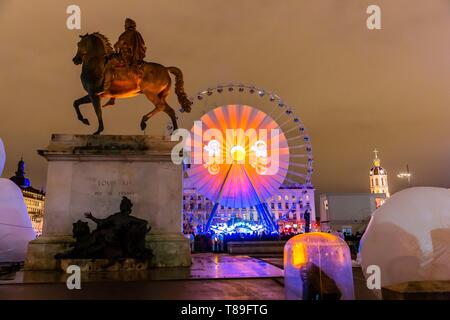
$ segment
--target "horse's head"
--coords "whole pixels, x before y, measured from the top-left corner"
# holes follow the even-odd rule
[[[92,57],[97,56],[104,56],[110,54],[113,50],[107,38],[101,34],[97,32],[90,34],[88,33],[84,35],[80,35],[80,40],[77,45],[77,52],[72,60],[75,65],[79,65],[79,64],[83,63],[83,59],[88,55]]]
[[[73,59],[72,60],[75,65],[78,65],[82,63],[83,61],[84,55],[85,57],[88,51],[88,38],[89,34],[84,34],[86,35],[80,35],[79,37],[81,38],[79,42],[77,44],[77,52]]]

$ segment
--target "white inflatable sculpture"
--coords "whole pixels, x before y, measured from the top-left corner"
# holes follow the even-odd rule
[[[23,197],[20,189],[15,183],[8,179],[0,178],[0,263],[11,262],[21,262],[25,260],[28,242],[35,239],[35,236]],[[3,171],[5,160],[5,152],[2,140],[0,138],[0,177]]]
[[[427,187],[416,187],[406,189],[395,194],[383,205],[373,213],[371,220],[360,244],[360,251],[361,265],[364,271],[371,265],[376,265],[380,267],[381,275],[381,286],[411,281],[438,280],[450,280],[450,189]]]

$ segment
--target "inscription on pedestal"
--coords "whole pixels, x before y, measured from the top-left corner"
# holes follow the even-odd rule
[[[128,180],[112,180],[101,178],[97,178],[97,184],[98,190],[94,192],[94,196],[126,196],[128,197],[136,195],[134,191],[130,191],[129,188],[132,187],[132,182]],[[111,188],[117,188],[117,191],[112,191]]]
[[[98,216],[103,217],[109,213],[117,211],[117,202],[124,196],[130,198],[134,204],[133,211],[136,216],[142,216],[141,207],[141,193],[145,191],[148,187],[148,183],[145,178],[145,168],[141,168],[140,164],[133,164],[114,161],[107,161],[103,162],[79,162],[73,164],[72,187],[72,195],[70,203],[70,209],[71,215],[74,219],[81,218],[84,212],[89,211]]]

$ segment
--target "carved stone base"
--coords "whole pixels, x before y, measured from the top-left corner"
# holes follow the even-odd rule
[[[73,238],[69,236],[53,236],[42,237],[29,243],[27,256],[24,269],[28,271],[35,270],[65,270],[69,264],[75,264],[80,266],[83,271],[112,271],[135,270],[144,270],[148,267],[187,267],[191,266],[191,256],[189,243],[189,239],[180,234],[149,234],[146,239],[147,247],[152,250],[153,256],[151,260],[143,266],[135,266],[130,262],[123,264],[117,264],[104,269],[107,260],[100,259],[93,263],[87,263],[91,260],[81,259],[64,259],[60,260],[53,257],[58,253],[65,252],[73,241]],[[76,264],[77,261],[82,264]]]
[[[55,254],[65,252],[72,241],[72,223],[80,219],[85,221],[84,212],[89,211],[97,218],[104,218],[119,211],[119,203],[124,195],[133,201],[133,216],[146,220],[152,228],[146,239],[148,247],[152,249],[154,255],[148,266],[154,267],[174,267],[191,266],[189,240],[182,235],[182,167],[171,162],[171,149],[178,143],[158,137],[140,136],[103,135],[99,136],[83,135],[62,135],[54,134],[47,148],[38,153],[48,160],[47,181],[47,191],[43,231],[41,238],[30,242],[25,265],[25,270],[61,270],[61,261],[54,259]],[[89,221],[90,229],[94,230],[96,225]]]
[[[151,249],[154,257],[151,260],[150,265],[154,267],[187,267],[191,266],[191,257],[189,239],[180,234],[149,234],[146,239],[147,247]]]
[[[61,268],[60,261],[54,258],[57,253],[64,252],[69,249],[69,245],[74,242],[72,236],[43,236],[28,243],[28,250],[25,262],[24,269],[27,270],[58,270]]]
[[[122,261],[112,262],[106,259],[98,259],[94,260],[90,259],[62,259],[60,262],[61,267],[61,271],[66,271],[70,265],[76,265],[80,267],[81,272],[102,272],[109,271],[107,272],[122,271],[143,271],[148,269],[149,265],[149,261],[138,261],[134,259],[126,259]]]
[[[450,300],[450,280],[436,280],[432,281],[414,281],[391,285],[382,287],[382,299],[385,300]]]

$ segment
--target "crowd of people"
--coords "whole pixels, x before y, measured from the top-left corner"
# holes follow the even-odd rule
[[[197,252],[227,252],[227,245],[229,242],[240,241],[268,241],[287,240],[296,235],[295,233],[270,233],[263,231],[264,232],[242,233],[216,233],[209,233],[199,234],[195,235],[191,233],[190,235],[191,243],[191,247],[192,251]]]
[[[229,242],[244,241],[286,241],[298,234],[292,232],[270,233],[263,231],[264,232],[242,233],[201,233],[197,234],[191,233],[186,235],[190,240],[191,252],[227,252],[227,246]],[[356,255],[362,234],[358,232],[355,234],[347,234],[340,232],[332,232],[347,242],[350,248],[352,256]]]

